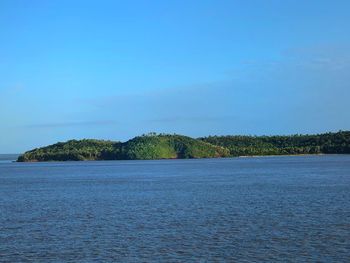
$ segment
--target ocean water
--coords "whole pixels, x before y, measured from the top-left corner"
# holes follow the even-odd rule
[[[0,154],[0,163],[3,162],[15,161],[18,158],[19,154]]]
[[[0,162],[0,262],[350,262],[350,155],[330,155],[323,156],[268,157],[250,158],[183,160],[74,162],[22,163]]]

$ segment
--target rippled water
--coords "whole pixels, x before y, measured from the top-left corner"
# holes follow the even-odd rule
[[[255,261],[308,262],[350,262],[350,156],[336,156],[273,157],[197,160],[127,161],[45,163],[0,163],[0,262],[67,262],[112,261],[133,262],[137,261],[188,262],[222,261],[249,262]]]

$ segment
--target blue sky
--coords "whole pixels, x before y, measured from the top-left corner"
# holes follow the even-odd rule
[[[119,140],[123,141],[149,131],[185,134],[194,137],[217,134],[278,134],[315,133],[350,129],[349,106],[350,84],[350,1],[287,1],[104,1],[64,1],[31,1],[1,0],[0,8],[0,153],[14,153],[49,144],[74,138],[93,138]]]

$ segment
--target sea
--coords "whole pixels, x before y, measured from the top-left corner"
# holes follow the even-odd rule
[[[0,262],[350,262],[350,155],[323,155],[319,156],[296,156],[206,159],[138,161],[51,162],[35,163],[20,163],[12,162],[15,158],[2,158],[0,165]]]

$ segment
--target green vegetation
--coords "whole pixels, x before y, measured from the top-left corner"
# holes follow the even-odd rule
[[[264,155],[283,155],[306,154],[350,154],[350,131],[341,131],[336,133],[329,133],[314,135],[303,135],[281,136],[212,136],[199,139],[209,143],[227,148],[230,152],[230,156],[241,156]]]
[[[124,144],[122,146],[122,158],[116,158],[119,159],[170,159],[179,158],[183,159],[192,158],[202,158],[225,157],[229,155],[228,150],[222,147],[213,145],[203,141],[180,135],[163,135],[150,134],[133,138]]]
[[[186,136],[176,135],[158,134],[152,133],[136,137],[124,143],[110,141],[83,139],[85,140],[71,140],[64,143],[60,142],[49,146],[36,149],[29,151],[18,157],[18,162],[43,161],[66,161],[89,160],[129,160],[140,159],[144,160],[155,159],[174,159],[227,157],[242,156],[267,155],[315,154],[328,153],[346,154],[350,154],[350,131],[342,131],[335,133],[330,133],[314,135],[272,136],[211,136],[203,138],[195,139]]]
[[[156,134],[152,133],[150,134],[136,137],[124,143],[98,140],[71,140],[65,143],[59,143],[45,147],[32,150],[25,153],[18,158],[19,162],[40,161],[65,161],[88,160],[122,160],[145,159],[164,159],[187,158],[204,158],[225,157],[229,156],[229,150],[220,146],[216,146],[206,142],[188,137],[179,135],[174,135]]]
[[[63,161],[70,160],[74,161],[85,160],[99,160],[110,159],[111,153],[114,153],[120,143],[116,142],[99,140],[87,139],[82,140],[72,140],[65,142],[59,142],[55,144],[48,146],[36,149],[26,152],[22,155],[18,157],[18,161],[22,162],[35,161]]]

